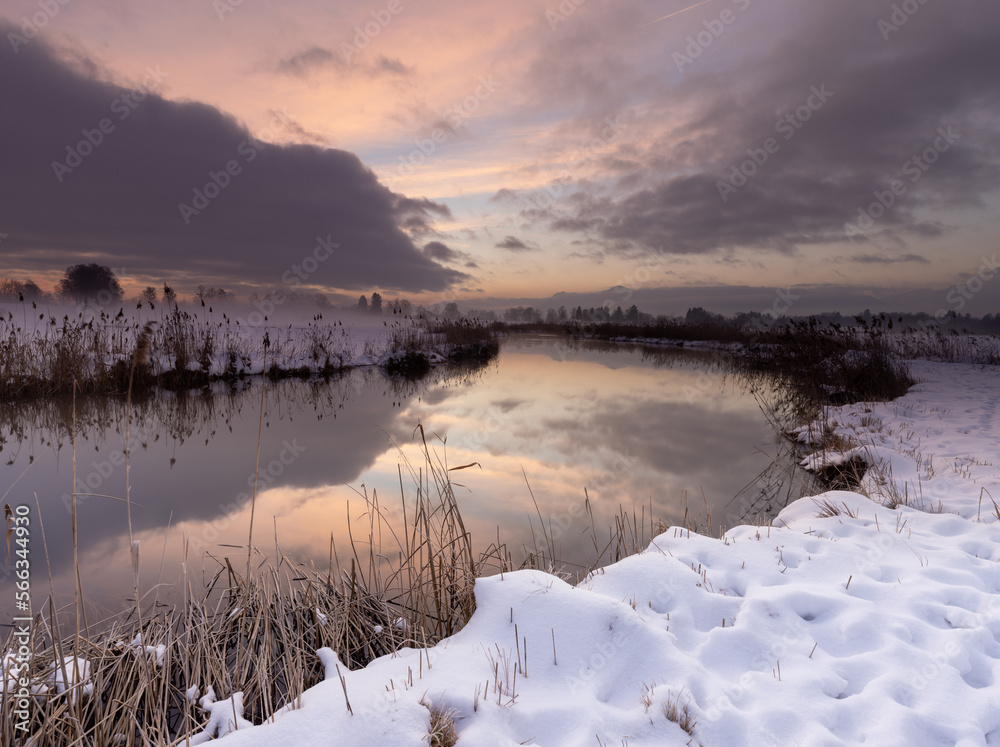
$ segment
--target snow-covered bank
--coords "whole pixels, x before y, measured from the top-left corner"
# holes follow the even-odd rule
[[[863,403],[827,410],[825,421],[801,430],[798,436],[803,443],[821,440],[824,429],[856,445],[852,450],[839,453],[814,452],[804,463],[820,465],[850,455],[861,457],[873,466],[862,480],[861,491],[884,503],[901,498],[918,507],[951,512],[973,520],[994,521],[998,519],[991,498],[1000,504],[1000,437],[1000,370],[968,364],[910,361],[910,374],[918,382],[904,397],[888,403]]]
[[[995,416],[1000,390],[996,369],[920,362],[911,369],[920,384],[896,402],[838,407],[827,414],[832,428],[888,467],[869,471],[863,488],[876,498],[893,494],[880,480],[890,473],[903,492],[945,511],[935,514],[904,505],[892,509],[855,493],[835,492],[801,500],[784,509],[771,527],[737,527],[718,540],[674,528],[656,538],[647,551],[597,571],[576,588],[547,573],[524,571],[476,581],[477,612],[461,632],[428,649],[408,649],[352,672],[322,650],[328,679],[305,693],[298,708],[287,710],[269,723],[228,734],[226,745],[426,745],[431,710],[454,710],[459,745],[624,745],[1000,745],[1000,706],[993,688],[1000,673],[1000,529],[989,495],[1000,500],[999,437]],[[207,735],[225,732],[236,716],[233,701],[204,702],[214,717]],[[690,735],[666,717],[664,705],[683,706],[697,722]]]
[[[0,304],[0,397],[15,399],[64,393],[76,385],[77,391],[102,394],[123,391],[132,384],[142,387],[154,384],[173,389],[200,387],[218,379],[230,381],[247,376],[289,376],[328,375],[356,367],[380,366],[386,373],[418,376],[444,361],[490,360],[500,350],[496,335],[480,325],[463,322],[443,322],[393,315],[327,312],[328,318],[318,313],[307,317],[299,307],[270,317],[254,310],[244,320],[231,305],[225,308],[162,305],[156,308],[141,305],[127,313],[121,306],[117,313],[98,307],[46,306],[43,314],[22,304]]]

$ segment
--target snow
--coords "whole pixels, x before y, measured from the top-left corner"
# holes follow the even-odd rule
[[[25,677],[30,669],[23,660],[18,661],[18,653],[13,650],[7,650],[0,661],[3,678],[0,694],[4,693],[12,695],[19,694],[21,687],[20,680]],[[44,695],[48,690],[47,685],[31,684],[29,691],[32,695]]]
[[[995,690],[1000,670],[1000,514],[991,501],[1000,497],[1000,430],[996,421],[1000,382],[994,369],[920,361],[911,370],[920,383],[899,401],[830,408],[826,424],[872,465],[858,492],[830,492],[795,502],[782,511],[771,527],[740,526],[715,539],[674,527],[655,539],[646,551],[596,571],[575,586],[541,571],[520,571],[476,580],[477,611],[463,630],[429,649],[409,648],[350,672],[329,649],[318,652],[327,678],[265,724],[252,727],[242,719],[239,692],[224,701],[202,699],[210,722],[197,741],[224,734],[227,747],[281,744],[426,745],[432,706],[455,711],[460,745],[716,745],[1000,745],[1000,711]],[[666,717],[665,705],[686,706],[697,722],[690,735]],[[901,495],[912,504],[890,508],[882,502]]]
[[[144,654],[152,656],[156,667],[162,667],[166,651],[166,645],[161,643],[155,646],[143,646],[141,638],[141,634],[137,634],[133,640],[128,645],[129,649],[134,651],[138,655]]]
[[[234,693],[231,697],[221,701],[216,701],[214,690],[210,687],[207,693],[199,701],[200,707],[209,713],[209,722],[203,731],[190,739],[189,744],[193,745],[202,744],[218,737],[222,737],[239,729],[245,729],[252,726],[252,723],[243,718],[243,692]]]
[[[53,661],[48,668],[47,686],[54,689],[58,695],[70,691],[70,702],[75,702],[77,698],[91,695],[94,689],[89,661],[81,657],[65,656],[61,662]]]

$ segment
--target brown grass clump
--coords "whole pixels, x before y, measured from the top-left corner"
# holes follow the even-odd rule
[[[455,747],[458,738],[455,721],[458,711],[452,708],[443,708],[439,705],[430,704],[423,698],[420,703],[430,711],[430,727],[426,739],[431,747]]]
[[[849,459],[838,464],[830,464],[815,470],[814,474],[823,486],[829,490],[840,490],[857,491],[869,467],[868,461],[861,456],[854,456]]]
[[[682,701],[682,693],[668,695],[667,701],[663,705],[663,712],[666,719],[677,724],[681,729],[693,737],[697,723],[696,717],[692,714],[688,703]]]
[[[820,509],[816,516],[819,518],[831,518],[837,516],[845,515],[851,518],[858,518],[857,512],[850,509],[845,502],[838,504],[828,499],[816,502]]]

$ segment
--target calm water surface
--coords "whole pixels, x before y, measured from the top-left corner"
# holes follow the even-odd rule
[[[771,463],[778,446],[754,396],[735,383],[714,354],[529,337],[508,339],[497,362],[470,374],[438,371],[419,383],[391,381],[375,370],[357,370],[331,381],[287,381],[264,385],[261,422],[261,382],[185,395],[165,394],[133,405],[131,470],[132,529],[140,543],[145,589],[161,581],[165,596],[176,586],[185,557],[189,574],[211,576],[219,566],[210,556],[244,559],[248,530],[258,431],[261,426],[260,469],[254,525],[254,546],[272,554],[276,537],[284,555],[327,568],[332,537],[341,555],[346,557],[348,516],[355,524],[355,538],[368,536],[365,496],[377,495],[386,512],[398,514],[401,464],[404,490],[413,492],[407,465],[418,471],[423,463],[416,427],[421,423],[434,453],[449,465],[479,464],[452,474],[464,519],[480,551],[501,537],[516,558],[541,535],[531,492],[555,532],[559,558],[571,567],[593,562],[594,542],[584,502],[588,494],[599,536],[606,540],[609,524],[622,506],[678,524],[687,508],[695,515],[711,509],[716,527],[741,520],[733,498]],[[68,402],[35,402],[0,407],[5,503],[31,505],[34,601],[36,605],[49,591],[35,500],[37,495],[57,599],[72,591],[71,487],[73,483],[72,408]],[[78,497],[79,553],[83,588],[89,601],[114,609],[131,591],[123,457],[125,438],[124,402],[105,398],[77,402],[76,475],[78,492],[100,494]],[[7,561],[0,585],[5,622],[12,616],[13,584]]]

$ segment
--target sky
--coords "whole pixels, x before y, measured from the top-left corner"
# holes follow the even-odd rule
[[[1000,86],[1000,13],[993,3],[971,0],[793,2],[789,0],[582,0],[463,3],[426,0],[340,1],[179,0],[170,4],[124,0],[0,0],[0,274],[52,286],[69,264],[96,262],[115,268],[128,292],[167,281],[185,294],[203,283],[245,293],[294,288],[349,296],[376,291],[421,302],[459,301],[467,307],[566,294],[598,294],[615,286],[642,290],[653,308],[664,298],[704,300],[706,308],[746,303],[761,311],[778,302],[855,311],[871,296],[919,310],[1000,311],[1000,283],[993,281],[1000,224]]]

